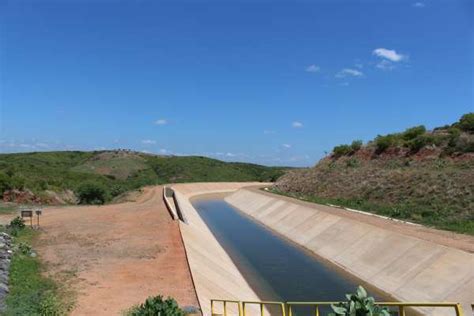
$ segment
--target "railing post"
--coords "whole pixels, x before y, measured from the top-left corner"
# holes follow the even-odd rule
[[[399,316],[405,316],[405,312],[404,307],[403,305],[399,305],[398,307],[399,311]]]
[[[224,316],[227,316],[227,301],[224,301],[223,305],[224,309]]]
[[[260,308],[261,316],[264,316],[264,304],[262,303],[260,303]]]
[[[456,313],[457,316],[464,316],[463,310],[460,304],[459,303],[455,305],[455,309]]]
[[[316,311],[315,316],[319,316],[319,305],[316,304],[315,307]]]
[[[286,316],[286,305],[284,303],[280,303],[281,308],[282,316]]]

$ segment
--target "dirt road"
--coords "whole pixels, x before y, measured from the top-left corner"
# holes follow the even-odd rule
[[[71,315],[115,315],[135,304],[143,302],[148,296],[161,294],[174,297],[181,306],[198,306],[197,300],[187,262],[177,222],[172,221],[162,200],[162,187],[144,188],[144,193],[134,202],[103,206],[95,206],[52,208],[45,209],[42,219],[42,233],[37,246],[41,260],[45,263],[48,273],[59,279],[68,280],[77,294],[75,307]]]

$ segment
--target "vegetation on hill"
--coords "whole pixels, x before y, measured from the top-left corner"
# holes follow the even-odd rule
[[[349,145],[336,146],[330,156],[323,159],[313,168],[291,171],[279,179],[274,187],[275,192],[293,196],[320,203],[329,203],[362,210],[449,230],[470,234],[474,234],[474,113],[464,114],[458,122],[429,131],[422,125],[410,128],[401,133],[378,136],[363,147],[360,141],[356,141]]]
[[[285,168],[263,166],[254,164],[225,162],[205,157],[191,156],[186,157],[176,156],[160,156],[121,150],[105,151],[83,152],[77,151],[0,154],[0,196],[19,199],[23,198],[28,202],[35,201],[45,203],[56,203],[76,200],[83,203],[103,203],[127,191],[139,188],[146,185],[185,182],[228,181],[274,181],[283,174]],[[20,194],[25,191],[29,194]]]

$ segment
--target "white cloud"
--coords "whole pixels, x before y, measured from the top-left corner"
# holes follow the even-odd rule
[[[381,58],[387,59],[393,62],[398,62],[406,59],[407,58],[405,55],[399,54],[394,50],[387,49],[383,48],[378,48],[373,51],[373,55],[375,55]]]
[[[302,128],[304,126],[303,123],[302,123],[298,121],[294,121],[292,124],[292,127],[295,128]]]
[[[354,69],[349,68],[345,68],[336,74],[337,79],[338,78],[344,78],[350,76],[357,77],[361,77],[364,75],[361,71]]]
[[[141,143],[147,145],[152,145],[156,144],[156,141],[155,140],[145,139],[146,140],[142,140]]]
[[[356,63],[354,66],[357,68],[362,69],[363,68],[363,64],[361,63]]]
[[[314,64],[312,64],[308,66],[305,70],[306,72],[315,73],[320,71],[320,67]]]
[[[165,119],[159,119],[155,121],[155,125],[167,125],[168,123],[169,122]]]
[[[411,6],[418,8],[422,8],[426,6],[425,3],[421,2],[416,2]]]
[[[382,70],[391,70],[395,68],[395,66],[393,62],[383,59],[385,60],[381,60],[378,64],[377,62],[376,67]]]
[[[282,148],[283,147],[287,149],[289,149],[293,146],[290,144],[282,144]]]

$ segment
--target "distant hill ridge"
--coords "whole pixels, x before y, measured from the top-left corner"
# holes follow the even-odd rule
[[[74,203],[74,194],[83,183],[90,183],[104,191],[105,200],[109,200],[125,192],[147,185],[182,182],[231,181],[274,181],[281,176],[286,168],[270,167],[247,163],[226,162],[205,157],[193,156],[169,156],[155,155],[126,150],[90,151],[89,152],[75,151],[42,152],[4,154],[0,154],[0,195],[3,199],[21,202],[54,203]]]
[[[275,192],[298,197],[320,203],[327,203],[345,206],[459,232],[474,234],[474,113],[469,113],[462,116],[458,122],[429,131],[423,126],[417,126],[398,133],[380,136],[364,145],[361,141],[355,141],[348,145],[337,145],[331,154],[323,159],[313,168],[290,171],[280,178],[274,185]]]

